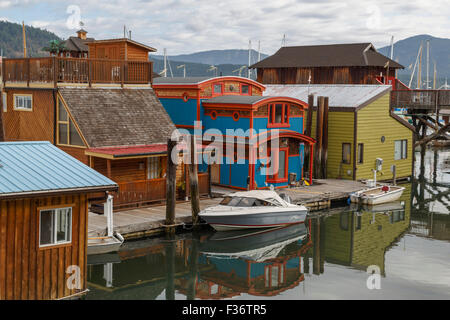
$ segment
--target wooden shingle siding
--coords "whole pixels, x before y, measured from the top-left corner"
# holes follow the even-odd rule
[[[0,201],[0,300],[35,299],[57,299],[69,296],[85,290],[86,284],[87,213],[87,195],[68,195],[64,196],[35,199],[8,200]],[[39,213],[38,208],[57,205],[63,207],[72,204],[72,244],[39,248]],[[72,265],[80,266],[81,289],[69,289],[66,283],[71,274],[66,273],[67,268]]]
[[[54,103],[52,90],[37,90],[15,89],[7,89],[7,112],[2,112],[5,137],[5,141],[49,141],[53,143],[54,139]],[[21,94],[28,95],[32,94],[32,111],[14,110],[14,94],[19,95]]]
[[[377,180],[384,180],[392,179],[391,165],[396,165],[397,178],[410,176],[412,172],[413,134],[413,132],[409,129],[390,116],[389,109],[389,92],[383,96],[357,112],[358,128],[357,143],[364,143],[364,164],[357,164],[357,179],[365,179],[374,177],[372,170],[375,166],[375,158],[383,158],[383,164],[382,173],[377,173]],[[394,160],[394,140],[404,140],[407,139],[407,159]],[[385,136],[385,143],[381,142],[381,136]]]

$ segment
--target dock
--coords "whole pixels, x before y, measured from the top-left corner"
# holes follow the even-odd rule
[[[141,238],[158,234],[164,232],[165,216],[166,209],[165,205],[133,209],[125,211],[114,212],[114,231],[119,233],[126,239],[132,239]],[[106,236],[106,216],[97,214],[89,211],[88,218],[88,237]],[[175,224],[179,224],[180,228],[183,224],[190,224],[192,220],[191,209],[191,204],[188,200],[187,202],[180,202],[176,204]],[[221,200],[220,198],[213,198],[211,199],[201,199],[200,204],[200,210],[210,206],[218,204]]]
[[[350,180],[326,179],[314,180],[313,186],[277,189],[277,192],[287,194],[291,199],[292,203],[304,205],[312,212],[331,208],[332,206],[345,205],[350,193],[361,190],[367,187],[364,183]],[[119,233],[127,239],[135,239],[155,235],[164,232],[165,216],[166,209],[165,205],[133,209],[125,211],[119,211],[114,213],[114,231]],[[95,213],[89,212],[88,221],[88,233],[89,237],[106,236],[106,217]],[[192,220],[191,211],[191,202],[177,202],[176,207],[175,223],[181,227],[185,224],[191,224]],[[213,198],[204,198],[200,200],[200,210],[210,206],[216,205],[221,201],[223,196],[236,190],[222,187],[212,186],[212,192]]]

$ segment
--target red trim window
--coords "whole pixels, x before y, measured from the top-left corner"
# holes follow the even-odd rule
[[[251,86],[248,84],[240,84],[240,94],[243,95],[251,95]]]
[[[273,157],[274,163],[273,168],[275,172],[273,175],[267,175],[267,182],[272,183],[279,183],[288,181],[288,168],[289,150],[288,146],[283,148],[278,148],[279,152]],[[268,156],[269,162],[271,159],[272,149],[268,149]]]
[[[188,101],[189,97],[188,93],[186,92],[184,92],[182,96],[183,101],[186,102]]]
[[[224,85],[223,83],[213,83],[212,88],[212,95],[215,96],[219,95],[223,95]]]
[[[235,111],[234,113],[233,111],[232,117],[234,121],[238,121],[240,117],[239,112]]]
[[[212,120],[215,120],[217,117],[217,112],[216,111],[212,111],[210,114]]]
[[[269,128],[278,127],[289,127],[289,104],[283,103],[272,103],[274,104],[269,104],[269,109],[268,126]]]

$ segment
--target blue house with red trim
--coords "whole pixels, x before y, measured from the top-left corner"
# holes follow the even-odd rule
[[[266,189],[272,185],[276,188],[287,187],[290,182],[290,176],[298,180],[302,180],[304,172],[313,170],[303,168],[305,148],[312,150],[315,140],[304,135],[305,111],[308,107],[307,103],[297,99],[288,97],[274,97],[262,96],[265,87],[257,82],[246,78],[224,76],[226,77],[155,78],[153,88],[167,112],[178,129],[185,129],[187,133],[194,134],[202,141],[205,151],[210,151],[203,154],[203,160],[208,160],[210,164],[211,180],[213,184],[240,189]],[[199,171],[208,170],[208,164],[204,162],[199,165]]]

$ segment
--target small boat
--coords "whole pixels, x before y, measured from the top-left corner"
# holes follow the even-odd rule
[[[113,234],[115,235],[110,236],[98,237],[94,237],[88,238],[88,242],[87,255],[96,255],[117,252],[123,243],[125,239],[118,233]]]
[[[395,201],[399,199],[405,189],[404,187],[383,185],[384,186],[380,186],[360,191],[350,194],[350,198],[351,202],[364,204],[371,205],[375,205]]]
[[[292,204],[282,198],[274,191],[268,191],[253,190],[255,191],[238,192],[227,195],[219,205],[207,208],[199,213],[199,217],[212,226],[215,230],[220,231],[255,228],[266,228],[277,227],[304,222],[307,215],[307,207]]]

